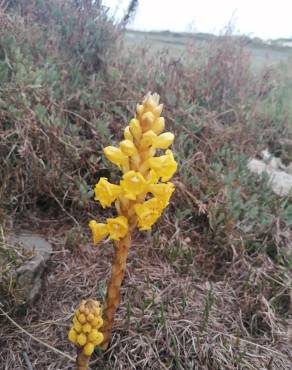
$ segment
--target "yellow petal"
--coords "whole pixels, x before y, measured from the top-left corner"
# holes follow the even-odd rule
[[[153,146],[156,148],[162,149],[166,149],[173,143],[174,139],[174,135],[170,132],[166,132],[158,136],[154,139]]]
[[[109,207],[117,198],[120,194],[121,190],[120,186],[112,184],[108,182],[107,178],[103,177],[102,177],[96,185],[95,188],[95,200],[98,200],[101,204],[103,208]]]
[[[138,226],[140,230],[147,230],[151,229],[152,226],[157,220],[160,216],[162,211],[162,205],[158,198],[153,198],[141,204],[135,204],[134,209],[138,219]]]
[[[144,192],[146,186],[146,182],[144,178],[140,172],[132,171],[130,171],[123,175],[123,179],[120,183],[122,190],[123,188],[125,198],[132,200],[136,200],[136,197],[140,195],[140,194]]]
[[[168,181],[173,175],[176,172],[177,168],[177,164],[173,157],[172,151],[171,150],[167,150],[165,155],[158,157],[153,158],[149,158],[148,162],[151,169],[153,169],[161,179],[164,182]]]
[[[103,149],[104,153],[108,160],[115,164],[119,167],[127,165],[128,161],[128,157],[118,148],[111,146],[109,146]]]
[[[125,237],[128,231],[128,219],[125,217],[123,216],[119,216],[115,218],[111,218],[107,219],[107,223],[109,231],[110,237],[113,240],[119,240],[124,237]]]
[[[169,204],[169,200],[171,196],[175,189],[175,186],[170,182],[169,182],[165,184],[150,184],[148,187],[148,191],[150,192],[163,203],[163,207],[165,207]]]
[[[109,232],[108,227],[107,225],[102,223],[98,223],[94,220],[91,220],[89,224],[89,226],[92,232],[93,236],[93,243],[96,244],[107,236]]]

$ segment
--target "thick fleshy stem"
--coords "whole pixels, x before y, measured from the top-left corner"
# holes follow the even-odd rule
[[[105,351],[107,349],[110,341],[111,337],[115,314],[120,301],[120,289],[124,276],[126,267],[126,263],[129,250],[131,243],[131,231],[123,238],[115,243],[111,277],[108,286],[107,295],[105,304],[105,308],[103,312],[103,316],[104,324],[101,330],[104,336],[104,340],[101,346]]]
[[[78,350],[78,351],[76,363],[77,365],[76,370],[88,370],[89,366],[89,363],[90,357],[83,354],[81,349]]]

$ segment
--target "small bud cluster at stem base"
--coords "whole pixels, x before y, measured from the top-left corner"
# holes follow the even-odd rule
[[[101,316],[101,308],[99,302],[92,300],[88,300],[86,301],[82,301],[79,308],[75,313],[73,320],[73,324],[69,331],[68,335],[68,339],[74,344],[82,350],[82,354],[89,357],[93,354],[94,348],[102,343],[104,338],[103,334],[99,330],[103,324],[103,320]]]

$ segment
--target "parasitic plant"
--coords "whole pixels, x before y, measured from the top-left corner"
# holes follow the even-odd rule
[[[109,146],[103,149],[107,159],[119,167],[123,174],[119,185],[112,184],[103,176],[95,186],[95,200],[99,201],[103,208],[110,207],[114,202],[118,215],[114,218],[108,218],[106,223],[98,223],[93,220],[89,223],[93,236],[94,245],[108,236],[115,242],[111,276],[108,286],[103,316],[104,323],[101,329],[104,337],[102,344],[102,349],[107,349],[111,336],[115,313],[120,301],[120,289],[125,271],[128,252],[131,245],[132,233],[136,226],[141,230],[149,230],[161,215],[164,208],[169,204],[169,200],[174,190],[174,185],[169,181],[177,169],[177,164],[174,159],[172,151],[167,148],[173,143],[174,135],[168,131],[164,133],[165,121],[161,114],[163,105],[159,103],[159,95],[147,93],[142,104],[137,104],[136,114],[124,131],[124,139],[119,143],[119,147]],[[155,156],[157,151],[166,150],[163,155]]]
[[[73,324],[69,331],[68,336],[69,340],[78,347],[77,364],[77,370],[88,370],[89,359],[93,352],[95,347],[99,345],[103,342],[104,338],[103,334],[100,331],[100,329],[103,324],[103,320],[101,316],[101,308],[99,302],[90,299],[81,302],[80,306],[75,313],[73,320]]]

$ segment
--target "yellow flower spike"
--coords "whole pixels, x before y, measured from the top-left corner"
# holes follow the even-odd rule
[[[107,219],[107,223],[109,231],[110,237],[113,240],[119,240],[124,237],[125,237],[128,231],[128,219],[124,216],[119,216],[119,217]]]
[[[164,117],[160,117],[156,119],[151,127],[151,130],[157,134],[158,136],[162,131],[163,133],[163,131],[165,127],[165,121]]]
[[[158,200],[160,199],[153,198],[141,204],[136,204],[134,207],[138,220],[138,226],[141,231],[151,229],[152,226],[157,220],[160,216],[163,208],[162,203]]]
[[[174,139],[174,135],[170,132],[167,132],[155,137],[153,144],[154,148],[162,149],[166,149],[173,143]]]
[[[128,140],[133,141],[133,136],[130,131],[130,127],[128,126],[127,125],[124,131],[124,136],[125,140]]]
[[[101,241],[103,239],[109,234],[108,226],[107,225],[102,223],[98,223],[94,220],[92,220],[89,222],[89,226],[92,232],[93,237],[93,241],[94,245],[95,245]]]
[[[175,187],[173,183],[169,182],[165,184],[150,184],[148,187],[149,192],[150,192],[157,198],[162,202],[164,208],[169,204],[169,200],[173,193],[175,189]]]
[[[120,194],[121,190],[120,186],[112,184],[108,182],[107,178],[103,177],[102,176],[97,184],[96,183],[95,190],[95,200],[99,201],[101,204],[103,208],[105,208],[111,206],[112,202],[114,202]]]
[[[136,197],[142,193],[143,193],[146,187],[146,182],[144,178],[141,174],[140,172],[130,171],[123,175],[123,179],[120,183],[122,189],[123,189],[124,193],[124,197],[130,200],[136,200]]]
[[[136,141],[139,141],[142,135],[142,130],[141,126],[139,122],[140,121],[136,119],[132,119],[129,124],[130,128],[130,132]]]
[[[161,179],[163,182],[167,182],[173,175],[176,172],[177,168],[177,164],[173,157],[173,154],[171,150],[166,150],[166,154],[159,157],[151,158],[148,161],[149,167],[154,170]]]
[[[111,146],[109,146],[103,149],[104,153],[108,160],[115,164],[120,168],[122,167],[120,166],[127,166],[128,162],[128,156],[125,155],[121,150],[121,149]]]
[[[153,145],[157,136],[152,130],[150,130],[144,133],[140,142],[140,147],[139,145],[140,150],[143,150]]]
[[[172,177],[177,168],[177,164],[174,159],[172,153],[168,148],[174,140],[174,135],[169,132],[163,133],[165,125],[165,120],[161,115],[164,106],[159,103],[159,95],[148,93],[144,98],[141,104],[137,104],[134,118],[130,120],[124,131],[123,139],[117,148],[110,146],[104,149],[105,156],[122,170],[123,176],[119,185],[110,184],[105,178],[97,184],[96,197],[104,206],[109,206],[114,202],[117,213],[117,218],[108,218],[106,224],[98,224],[94,221],[90,222],[95,244],[109,234],[110,238],[115,241],[114,255],[111,276],[108,286],[103,319],[94,315],[86,314],[86,323],[82,324],[77,321],[77,330],[74,326],[74,332],[86,335],[87,343],[79,350],[80,358],[91,355],[95,345],[101,344],[102,348],[107,350],[110,340],[116,311],[120,301],[120,289],[126,268],[126,263],[134,228],[138,226],[140,230],[149,230],[161,215],[163,210],[168,204],[174,189],[174,185],[166,182]],[[159,157],[155,157],[157,149],[165,149],[166,153]],[[87,369],[81,358],[78,363],[83,370]],[[154,197],[145,201],[150,194]],[[74,333],[70,334],[74,341]]]
[[[137,149],[133,142],[129,140],[125,140],[120,142],[120,148],[122,152],[128,156],[132,156],[136,154],[137,154]]]

